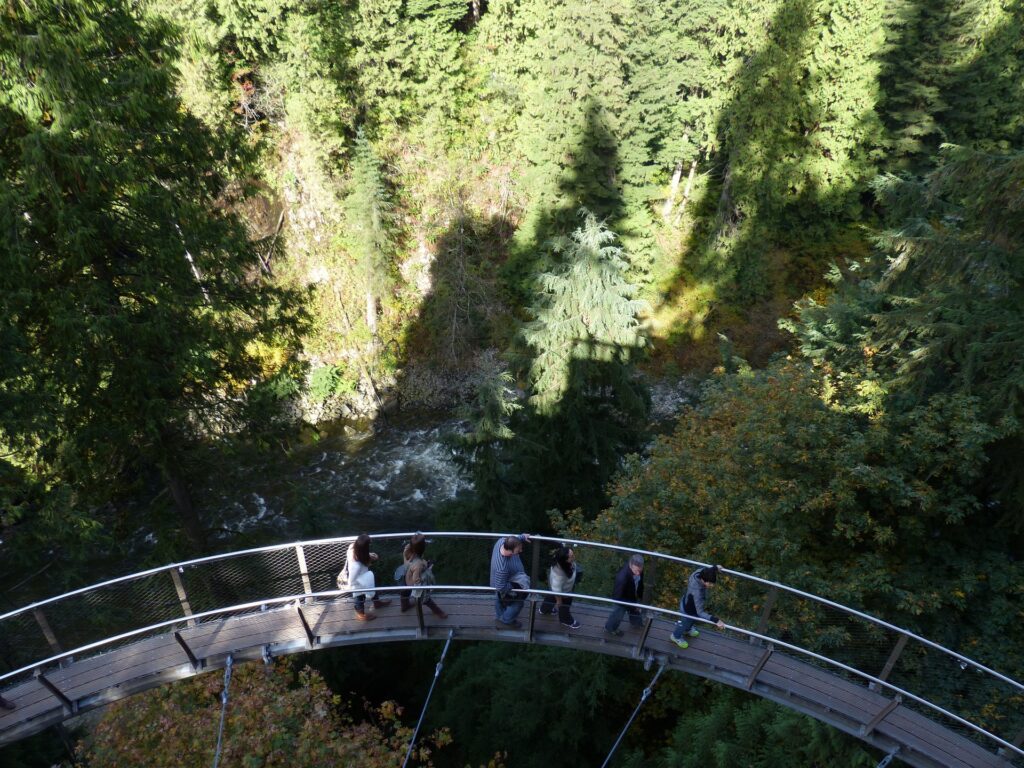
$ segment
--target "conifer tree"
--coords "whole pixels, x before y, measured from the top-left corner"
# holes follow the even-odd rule
[[[391,235],[390,207],[383,175],[382,165],[372,146],[361,131],[355,145],[352,166],[351,190],[346,200],[347,245],[355,260],[365,296],[365,322],[371,333],[376,337],[377,327],[378,302],[389,284],[390,259],[392,250]]]
[[[208,433],[237,429],[246,386],[265,375],[255,344],[277,338],[286,345],[296,326],[291,297],[254,280],[256,259],[239,223],[223,206],[225,146],[182,108],[174,94],[168,32],[159,22],[144,26],[131,7],[116,1],[76,0],[58,5],[43,3],[8,6],[0,30],[0,107],[4,127],[0,150],[0,291],[5,309],[5,334],[11,345],[2,357],[1,387],[12,406],[0,416],[0,440],[43,481],[74,489],[81,506],[105,500],[134,475],[158,466],[190,537],[202,540],[202,523],[194,509],[183,465],[189,447]]]
[[[987,475],[1002,501],[1005,521],[1018,528],[1024,525],[1024,491],[1017,472],[1007,469],[1020,453],[1024,412],[1024,311],[1024,225],[1024,208],[1019,191],[1024,187],[1024,154],[992,155],[949,146],[944,153],[945,163],[920,182],[885,175],[875,184],[876,192],[890,207],[892,225],[878,240],[883,257],[846,279],[836,275],[840,290],[825,306],[808,299],[799,303],[800,322],[787,326],[796,331],[805,354],[830,366],[836,386],[885,405],[915,406],[942,392],[980,397],[985,421],[1004,436],[992,446],[994,463]]]
[[[648,408],[646,389],[636,378],[633,363],[646,342],[638,318],[645,305],[634,298],[635,288],[625,281],[626,262],[612,232],[590,212],[581,209],[582,224],[571,236],[554,244],[554,267],[537,279],[539,293],[534,308],[535,319],[524,326],[521,336],[531,355],[529,409],[526,428],[527,442],[539,447],[539,452],[525,451],[524,460],[534,468],[525,472],[528,482],[551,488],[548,505],[573,506],[584,503],[593,505],[624,451],[634,448]],[[560,468],[559,478],[552,478],[548,469],[555,462]]]

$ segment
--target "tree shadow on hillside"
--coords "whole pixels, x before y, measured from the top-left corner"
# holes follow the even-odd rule
[[[495,275],[505,255],[511,223],[501,216],[485,216],[469,209],[460,191],[447,201],[449,223],[447,229],[431,246],[421,245],[421,254],[430,260],[421,284],[425,291],[415,321],[406,327],[400,346],[404,353],[396,388],[401,405],[430,408],[445,406],[450,399],[463,399],[481,355],[509,336],[508,310],[501,301]]]
[[[564,165],[543,189],[538,189],[515,236],[509,258],[500,273],[507,298],[514,311],[520,312],[529,306],[532,281],[547,268],[546,254],[553,239],[566,236],[578,226],[577,212],[584,207],[600,220],[616,223],[623,219],[623,203],[618,181],[619,166],[618,145],[600,101],[591,96],[585,103],[579,134],[571,150],[564,156]]]
[[[697,223],[684,248],[685,256],[664,299],[665,304],[682,303],[688,293],[697,296],[687,318],[669,331],[671,335],[700,339],[709,327],[734,337],[739,353],[759,365],[784,345],[784,338],[774,327],[774,318],[787,313],[794,300],[821,283],[827,261],[865,252],[863,237],[853,229],[861,204],[857,189],[864,180],[855,159],[834,153],[830,106],[821,102],[809,60],[818,41],[816,5],[808,0],[784,0],[770,21],[768,41],[744,63],[731,99],[721,112],[713,134],[721,149],[712,171],[713,180],[692,211]],[[878,132],[873,112],[869,108],[859,117],[854,130],[865,135],[858,149],[866,155],[871,148],[863,146]],[[714,345],[713,333],[704,337]]]
[[[528,398],[537,352],[519,332],[523,321],[542,318],[554,299],[549,285],[540,278],[545,274],[570,275],[588,267],[583,263],[569,263],[575,253],[570,235],[584,225],[580,206],[593,206],[597,221],[614,220],[622,211],[613,173],[618,163],[617,144],[601,118],[599,106],[591,102],[569,165],[563,168],[546,207],[534,206],[530,249],[516,251],[503,273],[511,310],[522,322],[509,324],[504,364],[499,360],[481,382],[491,400],[479,399],[470,423],[490,422],[481,439],[463,450],[476,480],[478,500],[457,513],[456,518],[493,528],[548,530],[548,509],[582,507],[592,514],[604,503],[604,486],[618,467],[622,453],[639,448],[639,436],[646,423],[647,398],[644,388],[631,374],[638,350],[614,347],[599,338],[569,338],[553,342],[561,393],[542,407]],[[596,285],[598,275],[576,283],[580,296],[578,312],[567,302],[557,314],[547,316],[557,340],[563,321],[574,322],[578,317],[601,309],[588,294],[605,289],[611,297],[615,289]],[[520,385],[518,412],[510,416],[494,399],[518,397],[511,390],[513,380],[498,381],[502,368]],[[495,420],[502,421],[514,435],[501,437]],[[451,230],[442,241],[458,242],[460,233]]]

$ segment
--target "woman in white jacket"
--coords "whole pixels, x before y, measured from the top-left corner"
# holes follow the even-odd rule
[[[570,595],[574,590],[579,572],[575,562],[575,555],[573,549],[567,546],[562,546],[555,552],[553,561],[548,571],[548,580],[551,592],[561,593],[557,595],[546,595],[540,609],[541,613],[547,615],[553,613],[556,605],[560,623],[570,629],[577,629],[581,625],[572,617],[570,608],[573,599]]]
[[[366,593],[371,592],[374,609],[390,605],[390,600],[377,598],[373,590],[375,583],[374,575],[370,568],[371,563],[377,560],[377,554],[370,551],[370,536],[362,533],[349,547],[345,566],[339,574],[337,581],[338,589],[349,590],[355,593],[355,614],[357,619],[361,621],[373,620],[376,616],[366,613],[365,608]]]

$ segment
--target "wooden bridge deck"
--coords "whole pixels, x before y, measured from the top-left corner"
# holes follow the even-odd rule
[[[670,642],[671,620],[652,618],[647,632],[623,622],[624,637],[608,636],[603,630],[608,608],[577,603],[572,611],[582,626],[577,630],[567,630],[553,617],[538,614],[536,601],[529,601],[520,617],[524,627],[518,631],[495,625],[492,598],[489,594],[449,594],[436,596],[450,617],[440,621],[426,611],[423,628],[414,610],[401,614],[396,601],[377,612],[375,621],[359,622],[354,617],[351,600],[341,599],[303,604],[300,611],[295,604],[188,626],[183,620],[179,628],[180,637],[201,663],[200,671],[222,668],[229,653],[238,661],[261,659],[265,650],[275,656],[343,645],[416,640],[443,640],[451,630],[455,639],[519,642],[578,649],[650,662],[740,688],[811,716],[851,734],[888,753],[898,748],[897,758],[910,765],[925,768],[1009,768],[1010,762],[879,692],[781,652],[770,653],[746,639],[706,630],[683,651]],[[75,715],[160,684],[198,674],[182,645],[170,631],[46,671],[43,677],[70,702],[70,707],[37,676],[4,692],[18,707],[12,711],[0,710],[0,744],[10,743]],[[314,637],[311,644],[302,617]]]

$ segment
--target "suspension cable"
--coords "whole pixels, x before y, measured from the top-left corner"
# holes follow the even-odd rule
[[[665,664],[662,663],[649,684],[643,691],[640,702],[637,705],[622,731],[602,764],[602,768],[607,768],[620,743],[633,722],[642,706],[650,696],[653,688],[665,668]]]
[[[884,757],[878,764],[875,768],[885,768],[889,765],[900,750],[901,749],[897,746],[894,750]]]
[[[443,650],[440,659],[436,665],[435,670],[434,677],[429,690],[418,721],[409,744],[408,749],[402,764],[402,768],[405,768],[411,756],[417,736],[424,719],[433,691],[443,667],[444,660],[453,636],[454,630],[450,630]]]
[[[213,764],[213,768],[217,768],[220,759],[222,746],[222,740],[229,695],[229,687],[232,673],[233,655],[229,654],[226,661],[224,680],[224,687],[221,695],[222,707],[218,731],[216,747]]]

